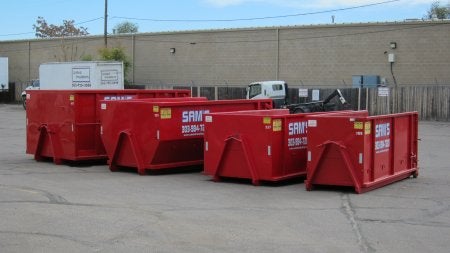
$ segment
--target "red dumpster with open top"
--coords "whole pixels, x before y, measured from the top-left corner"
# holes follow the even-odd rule
[[[54,163],[59,164],[64,160],[72,161],[89,160],[106,160],[107,155],[100,137],[100,121],[99,116],[100,108],[98,102],[101,100],[122,100],[140,98],[168,98],[181,97],[190,98],[190,90],[134,90],[128,89],[126,90],[33,90],[27,91],[27,109],[26,154],[33,154],[36,160],[40,160],[45,157],[49,158],[53,158]]]
[[[309,126],[308,131],[308,153],[307,178],[305,185],[307,190],[311,190],[314,185],[348,186],[353,187],[357,193],[368,191],[411,176],[417,177],[418,173],[418,116],[417,112],[395,114],[366,117],[333,116],[313,116],[308,119]]]
[[[108,156],[111,171],[117,170],[119,166],[137,168],[139,174],[145,174],[146,170],[155,170],[203,164],[203,144],[204,122],[203,115],[212,112],[220,112],[242,110],[272,109],[272,100],[268,99],[258,100],[230,100],[208,101],[181,101],[171,102],[167,101],[161,102],[149,100],[109,101],[102,101],[102,137]]]
[[[368,115],[367,111],[344,111],[289,114],[289,110],[281,109],[266,111],[242,111],[222,113],[213,113],[206,115],[205,128],[204,173],[213,177],[214,182],[224,178],[232,178],[251,179],[254,185],[258,185],[262,181],[279,181],[306,175],[307,151],[307,116],[321,114],[349,114],[363,116]]]

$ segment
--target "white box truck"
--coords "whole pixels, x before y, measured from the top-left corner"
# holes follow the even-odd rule
[[[124,89],[124,79],[123,62],[106,61],[81,61],[79,62],[53,62],[41,64],[39,68],[39,80],[33,80],[31,85],[22,93],[22,97],[24,108],[26,107],[26,90],[34,89],[49,90],[89,90],[93,89],[104,90],[119,90]]]
[[[8,91],[9,87],[8,65],[8,58],[6,57],[0,57],[0,92],[7,91]]]

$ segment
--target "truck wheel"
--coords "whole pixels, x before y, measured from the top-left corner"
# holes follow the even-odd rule
[[[309,108],[298,107],[300,108],[295,108],[293,112],[293,114],[303,113],[307,113],[311,111],[307,109]]]
[[[24,109],[26,110],[26,97],[22,97],[22,104]]]

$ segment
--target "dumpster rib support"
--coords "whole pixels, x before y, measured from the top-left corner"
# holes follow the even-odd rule
[[[260,180],[253,161],[251,158],[246,140],[243,136],[235,137],[237,136],[231,136],[224,140],[225,144],[222,149],[220,153],[220,157],[218,165],[213,177],[214,182],[215,181],[220,181],[220,164],[222,164],[224,158],[224,154],[227,147],[231,141],[237,141],[242,147],[246,162],[250,172],[252,179],[252,184],[256,186],[260,185]]]
[[[38,128],[39,132],[39,135],[35,150],[34,159],[37,161],[41,161],[43,158],[42,154],[42,150],[46,134],[48,137],[52,148],[53,156],[53,162],[58,165],[62,163],[61,157],[59,152],[61,148],[59,144],[58,139],[55,135],[56,135],[56,132],[51,130],[49,126],[47,124],[43,124]]]
[[[346,146],[338,142],[332,141],[327,141],[317,146],[321,148],[321,149],[318,160],[318,164],[322,161],[322,157],[325,151],[328,147],[332,145],[336,145],[337,146],[345,164],[345,166],[350,175],[354,185],[355,191],[358,193],[362,193],[361,189],[361,185],[359,183],[355,174],[354,175],[354,170],[350,159],[348,153]],[[312,183],[315,175],[319,167],[320,166],[313,166],[316,168],[311,173],[308,180],[305,181],[305,186],[308,191],[312,189]]]
[[[135,147],[137,147],[137,143],[135,137],[130,131],[126,130],[119,133],[116,143],[114,147],[110,162],[110,170],[113,171],[117,171],[118,167],[116,163],[117,158],[120,152],[122,143],[125,138],[129,140],[132,150],[133,155],[137,166],[138,174],[141,175],[145,175],[146,173],[145,167],[143,162],[142,161],[142,155],[141,157],[139,150]]]

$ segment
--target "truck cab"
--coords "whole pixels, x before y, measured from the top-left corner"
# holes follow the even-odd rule
[[[30,85],[26,87],[24,91],[22,91],[21,96],[23,108],[26,109],[26,91],[29,90],[39,90],[40,88],[40,83],[39,79],[34,79],[36,80],[31,80]]]
[[[260,99],[269,98],[273,99],[275,109],[276,108],[280,108],[283,106],[287,105],[288,93],[288,84],[284,81],[263,81],[259,82],[254,82],[250,84],[247,88],[246,99]]]
[[[246,99],[258,99],[269,98],[273,100],[274,108],[287,108],[292,113],[302,113],[317,112],[330,111],[337,110],[336,104],[330,103],[333,98],[338,97],[340,103],[346,107],[350,107],[339,89],[338,88],[323,100],[301,103],[288,104],[288,84],[284,81],[262,81],[260,82],[254,82],[247,86]]]

